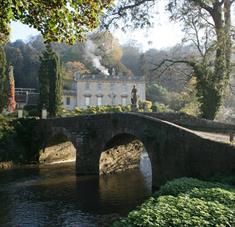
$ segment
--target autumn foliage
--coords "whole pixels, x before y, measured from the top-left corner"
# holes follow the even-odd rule
[[[15,83],[13,73],[13,68],[14,67],[10,66],[9,71],[9,90],[7,104],[7,108],[8,112],[14,112],[16,107],[15,94]]]

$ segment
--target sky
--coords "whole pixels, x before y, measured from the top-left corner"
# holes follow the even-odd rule
[[[151,48],[161,49],[174,46],[178,43],[180,43],[183,37],[183,32],[181,32],[181,28],[179,24],[169,21],[169,16],[164,10],[164,2],[162,2],[158,8],[158,13],[154,19],[155,22],[153,28],[145,29],[140,30],[140,29],[133,31],[125,33],[119,30],[117,31],[113,31],[112,34],[118,39],[121,44],[124,44],[131,40],[135,40],[136,42],[142,49],[144,51]],[[31,37],[41,33],[30,27],[19,22],[11,22],[11,41],[14,41],[18,39],[21,39],[27,42],[27,41]]]

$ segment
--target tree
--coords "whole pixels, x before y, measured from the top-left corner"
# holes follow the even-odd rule
[[[202,117],[210,119],[214,119],[221,105],[224,94],[230,77],[231,69],[231,46],[232,42],[231,37],[232,37],[231,30],[231,7],[235,0],[216,0],[212,1],[194,0],[189,0],[177,1],[172,0],[169,5],[169,9],[171,10],[173,19],[183,21],[188,35],[188,31],[193,31],[190,37],[191,41],[195,44],[201,57],[198,62],[197,60],[194,68],[194,72],[197,79],[197,92],[199,99],[201,102],[201,107]],[[202,31],[204,35],[200,34]]]
[[[16,87],[31,88],[38,88],[38,73],[40,62],[40,57],[41,49],[40,51],[34,48],[31,44],[32,43],[25,43],[21,40],[18,40],[12,43],[8,43],[5,47],[5,50],[8,63],[14,65],[14,75]]]
[[[40,95],[39,102],[39,109],[40,111],[44,108],[48,109],[49,107],[49,98],[50,80],[48,71],[49,59],[49,53],[46,51],[44,51],[42,57],[40,58],[41,62],[38,75],[39,79],[39,91]]]
[[[102,28],[106,28],[115,27],[113,28],[121,27],[123,31],[127,31],[128,29],[135,28],[142,28],[146,26],[150,26],[152,24],[151,21],[155,8],[154,6],[157,1],[155,0],[121,0],[114,2],[117,4],[114,4],[110,7],[108,9],[105,15],[101,18],[101,22]]]
[[[51,61],[50,68],[48,68],[50,80],[49,100],[49,109],[48,109],[52,117],[58,115],[59,112],[61,107],[62,101],[62,90],[61,92],[62,86],[61,66],[60,60],[58,56],[55,52],[53,52],[51,48],[47,48],[48,53],[49,52],[51,59],[50,58]]]
[[[43,57],[41,58],[41,62],[39,74],[40,90],[40,102],[39,106],[40,110],[43,108],[49,109],[48,110],[51,116],[56,116],[58,113],[60,109],[61,104],[61,87],[62,89],[61,80],[62,80],[61,75],[61,66],[59,58],[56,53],[52,51],[51,45],[47,45],[46,50],[43,54]]]
[[[13,20],[18,20],[33,27],[41,32],[46,42],[56,41],[60,42],[64,41],[70,43],[74,43],[77,39],[80,40],[84,39],[84,35],[86,32],[95,28],[99,25],[99,17],[102,12],[110,6],[111,0],[104,0],[100,1],[92,0],[51,0],[49,1],[45,0],[41,1],[35,0],[23,0],[19,1],[15,0],[0,0],[0,44],[5,44],[9,38],[10,30],[10,22]]]
[[[6,68],[6,57],[5,52],[3,47],[0,47],[0,113],[2,112],[4,107],[6,106],[7,101],[7,85]]]
[[[123,55],[121,61],[121,62],[129,68],[133,72],[135,76],[144,76],[142,75],[141,74],[141,66],[140,62],[141,54],[140,50],[137,46],[133,46],[129,44],[123,47]]]
[[[198,63],[198,68],[194,71],[203,74],[197,75],[198,85],[198,89],[202,91],[200,95],[206,95],[207,97],[201,97],[202,105],[202,116],[213,120],[222,102],[222,99],[227,86],[231,71],[231,43],[232,45],[231,36],[231,7],[235,0],[176,0],[169,0],[168,8],[172,14],[172,19],[183,21],[186,28],[191,27],[197,32],[202,27],[207,37],[213,37],[211,31],[215,34],[214,37],[213,43],[209,42],[208,44],[213,44],[209,49],[211,53],[209,58],[213,58],[213,63],[209,62],[205,59],[198,61],[194,59],[195,63]],[[132,22],[135,27],[140,27],[144,25],[149,25],[151,17],[149,12],[151,12],[151,8],[154,9],[153,4],[157,1],[151,0],[123,0],[118,2],[118,4],[109,10],[109,15],[106,16],[104,23],[104,27],[110,26],[113,22],[114,26],[118,26],[118,20],[121,19],[125,22],[124,25],[128,27],[128,23]],[[215,98],[212,103],[208,91],[209,90],[213,93]],[[201,37],[196,34],[199,39],[191,40],[197,46]],[[197,18],[198,20],[191,21],[192,18]],[[209,56],[206,52],[205,56]]]
[[[9,85],[8,93],[7,104],[7,108],[8,112],[12,113],[13,112],[14,112],[16,107],[15,94],[15,84],[13,70],[13,66],[10,65],[9,67],[8,76],[8,87]]]

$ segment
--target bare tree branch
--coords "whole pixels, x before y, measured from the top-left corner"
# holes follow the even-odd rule
[[[111,15],[116,15],[118,14],[119,16],[123,16],[123,12],[129,9],[131,9],[139,6],[147,2],[153,2],[156,0],[140,0],[142,1],[138,1],[133,4],[128,5],[120,7],[117,12],[115,12]]]
[[[191,61],[185,60],[175,60],[169,59],[165,59],[159,64],[153,63],[151,63],[157,67],[154,68],[150,70],[153,71],[154,71],[162,67],[165,63],[169,62],[171,66],[178,63],[183,63],[188,65],[192,67],[196,64],[195,63]]]
[[[195,63],[191,61],[185,60],[177,60],[167,59],[163,59],[159,64],[153,63],[149,63],[152,64],[157,67],[155,67],[149,70],[151,72],[155,72],[153,71],[159,70],[158,77],[159,78],[168,70],[174,65],[177,64],[186,64],[192,67],[196,66],[195,65]],[[192,73],[186,74],[184,71],[184,76],[185,74],[188,78]],[[165,67],[162,69],[161,69],[164,65]],[[181,79],[184,80],[185,82],[185,79]]]
[[[206,4],[205,1],[201,0],[189,0],[195,4],[199,5],[200,7],[211,13],[213,10],[213,8]]]

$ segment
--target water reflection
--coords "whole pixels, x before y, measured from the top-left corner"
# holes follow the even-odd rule
[[[109,176],[75,176],[75,164],[60,164],[37,167],[26,167],[18,169],[0,171],[0,226],[55,226],[98,226],[98,219],[105,214],[117,213],[123,215],[127,214],[131,210],[137,205],[141,204],[151,193],[151,173],[147,167],[149,159],[141,158],[141,170],[135,170]]]

